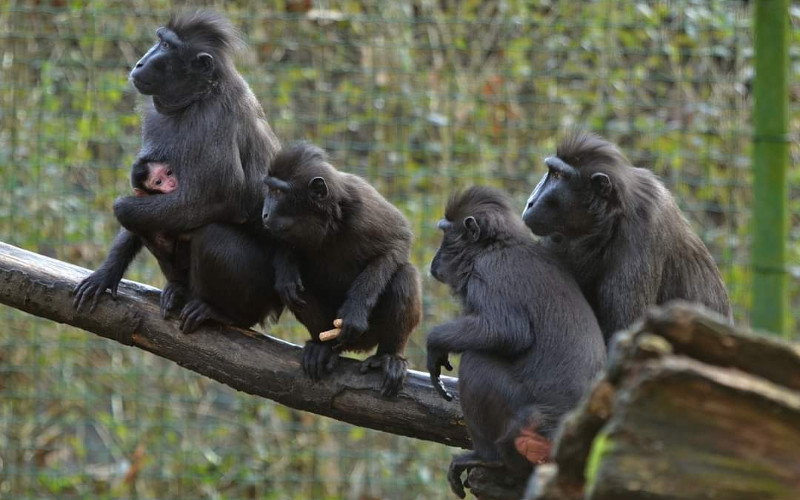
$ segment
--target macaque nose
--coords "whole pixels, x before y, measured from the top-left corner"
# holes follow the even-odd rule
[[[523,210],[522,215],[523,219],[525,219],[529,213],[529,210],[531,210],[533,206],[533,202],[532,198],[533,197],[529,198]]]

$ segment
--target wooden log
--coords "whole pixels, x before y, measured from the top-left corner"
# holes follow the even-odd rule
[[[335,373],[318,383],[313,383],[303,375],[301,368],[301,350],[298,346],[249,330],[235,328],[207,327],[188,336],[180,332],[174,319],[162,320],[158,302],[160,292],[152,287],[125,280],[120,284],[118,300],[103,296],[93,313],[74,311],[72,304],[72,290],[90,271],[0,242],[0,302],[34,315],[75,326],[126,345],[135,346],[172,361],[186,368],[245,392],[267,398],[293,408],[312,412],[356,425],[401,435],[467,448],[471,446],[457,398],[449,402],[440,397],[431,384],[428,373],[409,371],[404,388],[395,400],[380,397],[381,372],[361,374],[356,360],[342,358]],[[457,395],[457,380],[451,377],[442,377],[448,389]]]
[[[586,497],[594,500],[679,499],[723,498],[727,500],[776,499],[796,499],[800,493],[800,394],[741,371],[711,366],[680,356],[667,356],[662,359],[645,361],[617,393],[618,408],[594,440],[586,471]]]
[[[666,340],[674,354],[687,356],[711,365],[738,369],[766,379],[791,389],[800,390],[800,344],[787,342],[775,336],[759,334],[741,328],[737,329],[727,323],[714,313],[686,303],[676,302],[669,308],[652,310],[636,334],[640,336],[650,333]]]
[[[540,500],[725,499],[795,500],[800,497],[800,349],[798,345],[732,327],[716,315],[682,302],[652,310],[643,322],[615,338],[609,369],[576,411],[566,420],[555,448],[556,473],[550,477],[533,480],[534,488],[526,497]]]

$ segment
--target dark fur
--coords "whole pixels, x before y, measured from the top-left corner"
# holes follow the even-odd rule
[[[298,320],[306,326],[312,338],[304,349],[304,371],[315,380],[333,367],[338,351],[367,351],[377,345],[377,353],[362,364],[363,369],[382,367],[384,374],[383,395],[395,395],[402,385],[407,365],[401,356],[409,336],[420,320],[421,304],[419,276],[409,260],[413,236],[408,222],[401,212],[382,197],[376,190],[360,177],[338,171],[329,164],[323,150],[311,145],[302,143],[280,152],[271,167],[265,182],[269,188],[263,211],[264,226],[276,237],[291,246],[297,260],[305,291],[300,295],[306,305],[290,307]],[[335,318],[343,319],[342,332],[336,341],[319,342],[319,332],[332,329]],[[325,193],[312,190],[311,183],[316,177],[320,189],[324,181]]]
[[[137,162],[132,167],[130,176],[131,182],[131,186],[134,190],[139,189],[150,195],[161,194],[160,192],[150,189],[146,186],[146,182],[151,173],[151,169],[147,163]]]
[[[539,192],[531,196],[523,216],[526,224],[538,235],[551,236],[548,243],[561,249],[598,317],[601,328],[607,341],[613,333],[629,326],[642,315],[648,306],[678,299],[698,302],[727,317],[731,317],[730,302],[720,274],[709,252],[682,214],[671,194],[650,170],[634,167],[615,145],[595,135],[576,131],[564,139],[557,149],[557,158],[574,168],[574,175],[556,182],[546,175]],[[592,175],[607,175],[608,184],[592,181]]]
[[[450,286],[463,305],[463,314],[452,321],[436,326],[428,335],[428,367],[433,382],[438,388],[441,366],[448,366],[447,353],[462,353],[459,371],[459,393],[466,422],[474,444],[474,451],[454,458],[448,476],[454,491],[463,497],[460,475],[463,469],[482,464],[503,465],[513,474],[527,474],[532,466],[513,447],[522,426],[531,426],[546,439],[551,439],[562,416],[576,405],[592,380],[605,364],[605,350],[599,326],[591,309],[573,278],[548,249],[536,243],[502,192],[484,187],[474,187],[452,198],[446,209],[446,221],[439,222],[444,232],[442,243],[431,265],[431,272],[436,279]]]
[[[168,163],[180,181],[178,190],[157,196],[117,198],[113,211],[124,228],[116,238],[105,262],[76,289],[75,303],[78,308],[92,300],[92,307],[108,287],[114,293],[125,270],[142,245],[139,236],[161,231],[174,235],[191,233],[191,246],[186,249],[188,269],[170,270],[159,260],[168,282],[162,295],[162,314],[179,307],[188,293],[192,299],[181,312],[181,328],[189,332],[206,320],[215,320],[247,327],[261,320],[269,314],[278,315],[282,306],[273,289],[273,244],[260,236],[259,216],[263,193],[260,180],[279,146],[259,103],[232,63],[231,51],[239,42],[235,30],[222,16],[209,12],[199,12],[172,18],[167,27],[158,29],[159,41],[142,58],[131,73],[131,80],[139,91],[148,96],[143,111],[143,144],[134,166],[151,161]],[[234,304],[230,303],[232,295],[243,298]],[[229,224],[244,219],[249,221],[242,225]]]

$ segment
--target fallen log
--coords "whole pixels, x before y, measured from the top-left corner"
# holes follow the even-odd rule
[[[395,400],[380,396],[381,373],[360,374],[357,360],[342,358],[335,373],[318,383],[312,383],[301,372],[301,347],[249,330],[227,327],[207,327],[189,335],[180,332],[174,319],[164,321],[160,315],[158,301],[160,292],[156,288],[125,280],[120,284],[118,300],[114,301],[109,295],[101,299],[93,313],[75,311],[72,305],[72,289],[90,272],[86,269],[43,256],[0,242],[0,303],[34,315],[74,326],[123,344],[140,348],[172,361],[183,367],[228,385],[235,389],[276,401],[289,407],[314,413],[364,427],[465,448],[471,447],[457,398],[449,402],[440,397],[431,384],[427,373],[409,370],[404,388]],[[456,378],[443,377],[448,390],[457,395]]]
[[[800,345],[733,328],[714,315],[680,302],[651,311],[642,323],[615,338],[607,372],[576,411],[566,420],[555,448],[556,471],[551,467],[537,471],[528,497],[543,500],[607,500],[662,499],[695,500],[717,498],[729,500],[795,500],[800,497]]]

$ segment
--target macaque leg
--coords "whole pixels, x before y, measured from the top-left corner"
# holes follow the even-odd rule
[[[255,237],[248,233],[244,227],[224,224],[210,224],[194,231],[189,244],[190,275],[189,279],[191,300],[184,307],[181,315],[183,327],[191,330],[206,321],[214,321],[239,327],[247,328],[261,321],[269,314],[277,316],[282,309],[268,310],[270,304],[280,304],[274,288],[274,277],[271,257]]]
[[[488,461],[479,457],[476,452],[469,452],[459,455],[455,455],[451,461],[447,475],[448,482],[454,494],[463,499],[466,495],[464,488],[465,485],[461,478],[464,472],[468,473],[470,469],[477,467],[492,468],[500,468],[504,467],[503,461],[498,460]]]
[[[380,336],[376,354],[361,363],[361,372],[364,373],[372,369],[381,369],[384,375],[381,387],[381,394],[386,397],[395,397],[402,388],[407,373],[408,363],[402,355],[409,336],[421,319],[420,284],[417,271],[411,264],[404,264],[396,271],[372,313],[370,320],[369,336]]]
[[[302,367],[305,374],[314,381],[320,380],[325,374],[333,371],[337,363],[339,354],[336,349],[338,342],[334,340],[325,342],[319,341],[319,333],[332,329],[336,311],[335,308],[329,307],[309,292],[304,292],[301,296],[305,304],[298,309],[294,311],[295,316],[308,330],[312,338],[305,345],[303,349]]]

